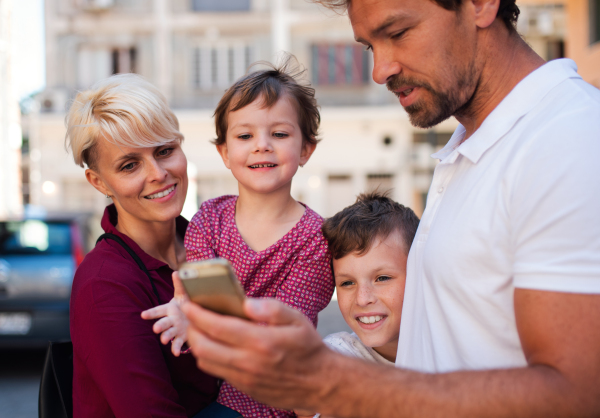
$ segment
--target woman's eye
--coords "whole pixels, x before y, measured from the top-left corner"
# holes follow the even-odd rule
[[[121,168],[121,171],[132,171],[135,167],[136,162],[132,162],[125,165]]]
[[[382,275],[377,277],[376,281],[387,281],[391,279],[391,277],[389,276]]]
[[[166,156],[172,153],[173,149],[174,148],[166,148],[158,151],[158,155],[161,156]]]

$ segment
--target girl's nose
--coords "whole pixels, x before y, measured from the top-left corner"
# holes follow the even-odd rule
[[[255,143],[255,152],[269,152],[273,150],[270,135],[266,134],[261,134],[257,135]]]

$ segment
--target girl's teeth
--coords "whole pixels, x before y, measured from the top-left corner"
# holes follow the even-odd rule
[[[384,317],[380,316],[371,316],[367,317],[363,316],[364,317],[358,317],[358,320],[363,323],[368,324],[370,324],[378,322]]]
[[[259,164],[250,166],[252,168],[258,168],[269,167],[273,167],[276,165],[274,164]]]

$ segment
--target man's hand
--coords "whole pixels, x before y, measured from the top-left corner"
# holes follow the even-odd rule
[[[327,369],[327,365],[336,361],[339,356],[327,349],[313,325],[300,313],[273,299],[247,299],[244,308],[246,313],[254,322],[217,314],[204,309],[189,301],[181,307],[192,323],[188,329],[188,342],[197,361],[198,368],[226,380],[240,390],[259,400],[275,407],[286,409],[302,408],[315,409],[311,407],[320,394],[311,377],[321,373]]]

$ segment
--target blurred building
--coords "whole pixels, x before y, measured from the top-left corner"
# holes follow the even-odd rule
[[[413,128],[394,95],[371,80],[371,55],[355,42],[347,16],[338,15],[306,0],[46,0],[46,48],[47,88],[39,97],[40,113],[31,115],[28,123],[30,146],[31,193],[26,199],[51,209],[101,211],[107,200],[85,182],[82,168],[76,167],[64,149],[64,113],[75,93],[114,73],[137,72],[161,88],[175,110],[186,138],[184,148],[189,159],[191,184],[185,214],[193,213],[200,202],[218,195],[237,192],[236,182],[224,166],[210,141],[215,135],[211,114],[224,90],[247,70],[249,63],[259,60],[273,61],[281,50],[290,51],[306,67],[308,79],[315,88],[322,111],[322,141],[308,164],[298,172],[293,184],[293,195],[323,215],[329,216],[352,202],[358,193],[372,189],[391,190],[394,198],[421,213],[435,164],[430,155],[446,143],[457,123],[452,119],[428,131]],[[554,4],[531,0],[521,6],[524,15],[518,28],[542,58],[551,59],[563,56],[565,48],[565,5],[559,0]]]
[[[11,77],[11,61],[13,45],[11,37],[11,19],[12,0],[0,0],[0,151],[0,218],[19,215],[22,211],[22,199],[20,166],[21,140],[20,111]]]

